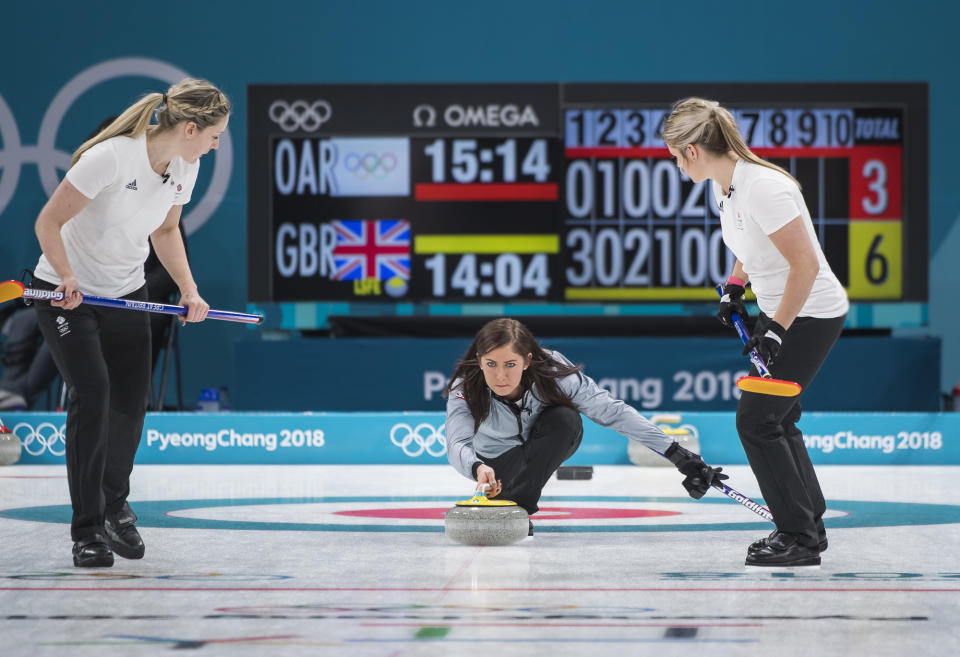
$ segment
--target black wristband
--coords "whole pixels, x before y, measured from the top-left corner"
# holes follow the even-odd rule
[[[723,288],[724,295],[729,295],[731,301],[742,300],[745,294],[745,287],[741,285],[731,283],[727,283]]]
[[[787,331],[784,327],[774,320],[771,320],[767,326],[766,325],[766,330],[774,333],[778,337],[780,342],[781,342]]]
[[[664,456],[672,463],[676,466],[686,458],[689,453],[680,446],[677,442],[673,442],[664,452]]]
[[[478,460],[479,461],[474,462],[471,468],[472,475],[475,480],[477,479],[477,471],[479,466],[483,465],[483,462]]]

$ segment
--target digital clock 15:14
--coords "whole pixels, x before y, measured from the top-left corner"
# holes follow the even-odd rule
[[[484,183],[498,182],[511,183],[526,179],[538,182],[546,182],[551,170],[546,139],[510,139],[498,140],[456,139],[448,140],[439,137],[426,145],[423,150],[430,162],[430,178],[432,183],[443,183],[450,179],[454,182],[466,184],[479,182]]]

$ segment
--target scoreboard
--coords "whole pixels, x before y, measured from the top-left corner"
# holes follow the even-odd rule
[[[923,84],[712,84],[589,84],[253,85],[248,88],[248,293],[251,301],[379,302],[424,304],[553,303],[571,307],[585,303],[635,303],[713,299],[713,285],[729,275],[734,258],[722,243],[718,211],[708,181],[695,184],[678,169],[662,141],[662,125],[673,101],[694,95],[717,100],[733,113],[744,139],[756,154],[784,167],[798,179],[825,255],[853,301],[927,301],[927,86]]]

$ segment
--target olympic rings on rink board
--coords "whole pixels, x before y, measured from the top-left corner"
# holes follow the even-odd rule
[[[437,428],[428,423],[421,423],[413,427],[405,423],[398,423],[391,428],[390,437],[392,443],[403,449],[404,453],[412,458],[417,457],[425,452],[434,457],[441,457],[446,453],[445,432],[445,426],[441,425]],[[398,435],[401,431],[406,433]]]
[[[60,456],[65,455],[65,424],[58,427],[49,422],[42,422],[35,427],[27,422],[21,422],[14,426],[12,432],[19,437],[23,450],[34,456],[39,456],[48,450],[51,455]]]

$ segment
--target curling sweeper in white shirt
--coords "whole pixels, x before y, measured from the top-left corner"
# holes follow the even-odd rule
[[[83,293],[146,301],[144,266],[151,240],[159,260],[181,291],[180,304],[188,309],[182,322],[201,322],[210,310],[194,282],[178,228],[182,206],[189,201],[202,155],[216,148],[229,120],[230,104],[225,95],[208,82],[186,78],[163,93],[149,93],[79,148],[66,175],[37,217],[36,230],[42,251],[32,287],[63,292],[63,301],[36,301],[39,327],[68,389],[69,403],[66,425],[66,463],[73,513],[71,527],[75,567],[105,567],[113,565],[115,552],[126,559],[142,559],[146,550],[135,525],[136,517],[126,500],[130,492],[129,480],[144,421],[150,388],[151,342],[148,315],[81,303]]]
[[[723,240],[737,258],[718,309],[718,318],[729,327],[733,311],[747,319],[743,298],[747,282],[751,284],[761,311],[743,354],[755,347],[773,377],[798,383],[806,390],[841,333],[849,306],[845,291],[825,259],[797,181],[783,169],[754,155],[743,141],[732,115],[716,102],[691,97],[676,103],[664,124],[664,140],[679,166],[696,183],[710,178],[720,211]],[[828,543],[822,518],[827,506],[797,424],[802,412],[798,397],[785,397],[744,391],[738,406],[736,424],[744,449],[777,528],[772,533],[748,546],[746,565],[781,567],[819,565]]]

